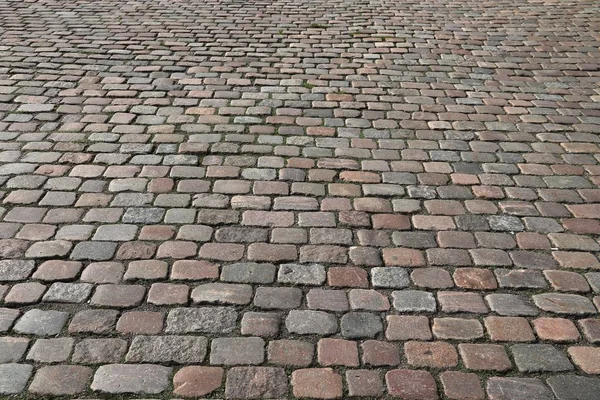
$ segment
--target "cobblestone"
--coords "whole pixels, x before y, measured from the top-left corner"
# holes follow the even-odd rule
[[[597,399],[600,332],[600,242],[600,140],[598,11],[587,1],[518,3],[512,0],[394,2],[290,1],[226,3],[222,0],[175,2],[47,1],[6,2],[0,9],[0,296],[0,395],[20,397],[302,398]]]

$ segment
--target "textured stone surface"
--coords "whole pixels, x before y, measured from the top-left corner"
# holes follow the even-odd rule
[[[311,265],[289,264],[284,264],[279,267],[277,282],[298,285],[320,285],[325,281],[326,277],[325,268],[321,265],[315,264]]]
[[[20,260],[0,260],[0,281],[16,281],[25,279],[29,277],[35,266],[35,263],[32,261]]]
[[[519,2],[515,0],[331,1],[152,1],[148,2],[31,0],[3,2],[0,7],[0,368],[0,397],[30,398],[315,398],[494,399],[597,398],[600,332],[600,53],[597,3],[584,0]]]
[[[545,400],[549,400],[553,398],[552,394],[549,388],[544,385],[539,379],[533,378],[511,378],[491,377],[487,383],[487,392],[490,400],[498,400],[502,399],[511,400],[526,398]]]
[[[121,364],[110,364],[99,367],[94,376],[91,386],[91,390],[107,393],[138,393],[157,394],[163,392],[168,386],[172,368],[148,364],[129,365]]]
[[[528,372],[550,371],[555,372],[572,370],[573,366],[564,352],[551,345],[545,344],[516,344],[511,347],[511,351],[513,355],[517,368],[521,371]]]
[[[33,310],[28,311],[18,320],[13,329],[18,333],[31,334],[43,336],[55,335],[59,334],[67,320],[69,315],[67,312],[58,311],[33,309]]]
[[[6,364],[0,364],[0,393],[5,395],[12,394],[16,394],[23,391],[32,373],[33,369],[32,365],[24,364],[8,363]]]
[[[201,363],[204,359],[206,354],[208,341],[206,338],[196,336],[192,337],[182,336],[136,336],[131,343],[126,357],[126,361],[131,362],[167,363],[172,362],[181,364],[194,363]]]
[[[287,319],[286,317],[285,325],[289,332],[300,334],[314,334],[329,335],[337,332],[338,328],[338,323],[336,318],[331,314],[321,311],[298,311],[294,310],[289,312]]]
[[[87,388],[88,384],[93,372],[92,368],[81,366],[61,365],[55,366],[46,366],[41,368],[37,371],[29,388],[29,392],[41,395],[51,395],[55,396],[66,395],[76,395],[84,392]]]
[[[280,398],[285,396],[288,390],[288,379],[285,372],[282,368],[268,367],[235,367],[228,370],[225,391],[228,398],[239,399],[270,398]]]
[[[311,369],[302,369],[294,371],[291,378],[291,383],[293,387],[293,394],[297,397],[303,397],[325,399],[339,398],[342,394],[342,377],[330,368],[315,368]]]
[[[209,308],[202,307],[198,308],[180,308],[174,309],[167,314],[166,327],[166,332],[179,333],[205,332],[208,333],[227,333],[232,331],[235,327],[237,317],[237,313],[231,308],[222,307],[218,308]]]
[[[573,375],[558,375],[548,378],[546,381],[555,395],[560,400],[591,400],[595,399],[600,388],[600,379]]]

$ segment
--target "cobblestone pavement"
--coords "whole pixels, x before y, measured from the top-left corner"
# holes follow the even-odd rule
[[[436,0],[146,0],[11,0],[0,2],[0,372],[1,397],[279,399],[306,398],[568,400],[600,399],[600,243],[600,7],[598,1]]]

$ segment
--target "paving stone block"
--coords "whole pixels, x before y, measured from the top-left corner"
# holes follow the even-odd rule
[[[49,310],[32,309],[24,313],[14,326],[13,331],[17,333],[41,336],[51,336],[59,334],[63,328],[68,318],[69,314],[65,312]]]
[[[57,365],[55,366],[46,366],[38,369],[29,388],[29,392],[40,395],[50,395],[54,396],[67,395],[76,395],[82,393],[87,389],[88,383],[93,373],[92,369],[84,366],[66,365]]]
[[[511,349],[517,368],[522,372],[556,372],[572,370],[573,366],[567,357],[565,353],[553,346],[548,344],[514,344]]]
[[[135,394],[139,393],[154,394],[162,393],[169,386],[172,368],[157,365],[147,364],[130,365],[122,364],[110,364],[100,366],[94,375],[91,386],[91,390],[106,393],[131,393]]]
[[[136,336],[132,341],[126,357],[127,362],[167,363],[172,362],[181,364],[194,363],[200,363],[205,359],[208,341],[205,337],[199,336],[174,336]]]
[[[512,400],[516,400],[524,397],[545,400],[549,400],[553,398],[552,394],[549,388],[544,385],[538,378],[514,378],[492,377],[487,382],[486,389],[490,400],[497,400],[501,399]]]
[[[269,367],[235,367],[228,370],[226,381],[225,393],[228,398],[237,399],[270,398],[281,398],[287,395],[288,389],[288,378],[283,368]]]
[[[200,307],[196,308],[177,308],[170,310],[167,316],[165,332],[174,333],[228,333],[234,330],[237,318],[237,313],[233,308],[225,307]]]
[[[73,362],[81,364],[97,364],[116,363],[120,361],[127,351],[127,341],[120,339],[84,339],[76,344],[72,357]]]

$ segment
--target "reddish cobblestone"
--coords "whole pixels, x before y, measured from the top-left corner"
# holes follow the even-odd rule
[[[396,397],[411,399],[428,400],[434,400],[438,399],[437,388],[434,378],[429,372],[417,370],[397,369],[389,371],[386,375],[386,381],[389,394]]]
[[[323,399],[342,398],[342,380],[341,376],[329,368],[313,368],[311,369],[300,369],[293,372],[291,378],[294,396],[299,397],[305,397]]]
[[[358,350],[356,342],[340,339],[332,339],[326,338],[320,340],[317,345],[318,362],[323,366],[340,366],[355,367],[359,365]]]

